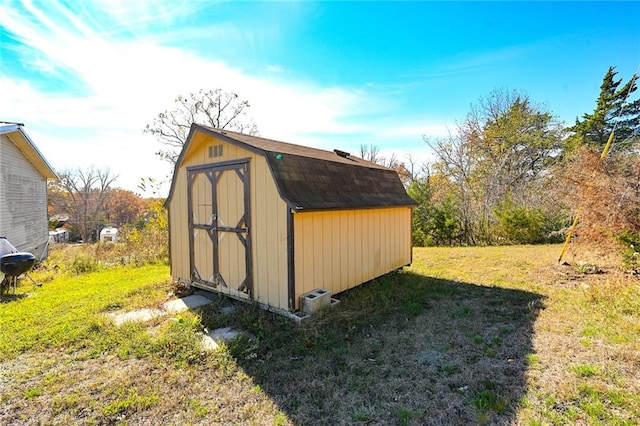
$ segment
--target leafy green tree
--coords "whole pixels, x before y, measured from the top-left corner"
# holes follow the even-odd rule
[[[460,244],[462,232],[460,221],[460,214],[455,200],[451,193],[447,192],[446,188],[450,186],[439,176],[418,176],[412,181],[408,189],[408,193],[418,204],[414,211],[413,218],[413,245],[418,246],[435,246]]]
[[[509,196],[497,206],[494,212],[498,222],[496,229],[496,234],[503,238],[505,243],[527,244],[532,244],[544,242],[547,237],[548,232],[547,225],[549,221],[546,216],[544,210],[538,206],[518,206]]]
[[[576,124],[567,130],[575,133],[567,140],[567,148],[571,151],[577,146],[581,144],[598,147],[602,149],[607,142],[611,132],[615,130],[616,137],[614,147],[624,150],[632,145],[634,140],[638,138],[637,130],[640,125],[640,99],[631,100],[632,95],[637,89],[637,74],[633,75],[627,83],[621,86],[623,79],[616,79],[615,67],[611,66],[606,73],[600,86],[601,90],[597,100],[594,112],[590,114],[584,113],[581,119],[576,118]]]
[[[421,247],[435,245],[429,234],[429,224],[431,217],[431,205],[432,191],[428,176],[414,180],[409,186],[407,190],[408,194],[412,197],[417,204],[413,214],[413,233],[412,235],[413,245]]]
[[[157,262],[168,262],[168,215],[167,211],[164,207],[164,198],[145,199],[147,205],[138,222],[134,223],[128,224],[123,228],[122,239],[126,246],[127,255],[131,261],[139,265]]]
[[[497,224],[495,208],[508,197],[514,198],[520,206],[526,207],[540,204],[545,195],[541,182],[548,180],[550,167],[557,160],[562,144],[564,129],[553,115],[532,102],[529,97],[516,91],[496,90],[473,107],[464,122],[459,125],[457,134],[434,142],[427,141],[436,154],[437,162],[434,167],[454,185],[448,193],[456,207],[453,211],[450,205],[445,206],[450,213],[454,211],[459,215],[460,234],[465,244],[496,243],[494,228]]]
[[[462,232],[460,224],[460,214],[454,198],[451,194],[447,194],[444,199],[433,205],[431,209],[431,220],[429,221],[428,234],[431,240],[437,245],[450,245],[461,244],[461,240]]]

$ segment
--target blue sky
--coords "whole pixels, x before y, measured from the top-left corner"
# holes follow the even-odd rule
[[[386,156],[395,152],[400,159],[409,154],[423,161],[431,155],[421,136],[442,137],[469,113],[471,105],[497,88],[519,89],[569,124],[584,113],[593,111],[603,75],[612,64],[626,82],[640,67],[640,2],[242,2],[125,0],[0,2],[0,120],[21,121],[54,168],[107,167],[120,176],[116,185],[135,190],[141,177],[165,178],[171,169],[154,155],[159,143],[141,132],[157,113],[171,107],[175,96],[200,89],[219,88],[237,93],[252,104],[250,111],[262,136],[327,149],[339,148],[356,154],[361,144],[376,144]]]

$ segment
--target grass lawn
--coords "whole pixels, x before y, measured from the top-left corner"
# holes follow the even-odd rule
[[[18,288],[19,297],[0,302],[0,424],[203,424],[326,425],[519,424],[527,425],[566,424],[640,424],[640,278],[625,274],[598,258],[588,267],[577,263],[579,256],[568,259],[577,266],[556,265],[560,246],[519,246],[511,247],[414,249],[414,265],[340,295],[341,304],[299,324],[248,305],[220,299],[207,307],[171,319],[159,318],[144,324],[113,325],[109,313],[158,306],[170,298],[173,291],[166,266],[115,267],[78,274],[79,270],[44,270],[33,275],[44,284],[39,288],[24,280]],[[246,332],[242,337],[210,353],[201,350],[199,332],[229,325]]]

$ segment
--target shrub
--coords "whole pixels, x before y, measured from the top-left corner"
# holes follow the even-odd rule
[[[545,242],[553,227],[553,220],[545,212],[542,208],[538,207],[518,206],[508,197],[494,210],[494,214],[497,220],[497,224],[495,229],[496,235],[508,243],[525,244],[535,244]]]
[[[637,154],[640,150],[640,143],[637,142],[635,151],[614,153],[604,159],[600,159],[600,153],[591,148],[583,147],[565,161],[563,170],[558,174],[560,181],[561,195],[579,216],[580,221],[577,231],[579,242],[599,247],[609,252],[621,253],[626,265],[638,270],[637,256],[640,231],[640,158]]]
[[[41,280],[49,281],[60,272],[66,272],[78,275],[96,271],[105,268],[109,268],[129,264],[140,266],[160,263],[161,264],[168,264],[168,223],[167,214],[162,200],[155,200],[146,215],[144,219],[134,225],[126,225],[120,229],[118,242],[99,242],[92,244],[54,244],[50,246],[49,256],[45,262],[39,266],[39,270],[43,272]]]
[[[628,269],[637,273],[640,272],[640,232],[630,232],[628,231],[623,233],[618,237],[623,246],[622,252],[623,266]]]
[[[98,269],[98,265],[97,261],[93,258],[88,256],[81,255],[81,256],[76,257],[73,261],[71,265],[71,270],[77,275],[96,271]]]
[[[181,366],[193,365],[203,361],[204,355],[202,348],[202,340],[201,333],[203,329],[200,318],[194,315],[188,313],[186,314],[177,316],[175,320],[164,324],[161,330],[159,338],[156,344],[156,353],[172,361]]]
[[[130,261],[136,264],[145,264],[159,262],[168,263],[168,219],[167,212],[163,205],[164,201],[158,198],[152,205],[148,212],[147,217],[142,223],[127,227],[123,230],[124,254]]]

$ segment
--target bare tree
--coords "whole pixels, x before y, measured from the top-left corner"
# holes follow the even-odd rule
[[[476,163],[469,146],[459,135],[454,135],[450,133],[447,139],[432,140],[423,136],[425,141],[435,153],[438,160],[434,167],[454,185],[456,189],[452,194],[455,198],[460,215],[461,232],[467,243],[476,244],[475,235],[476,213],[473,202],[474,198],[475,184],[472,176]]]
[[[478,105],[473,108],[459,129],[460,136],[469,144],[478,163],[475,171],[487,187],[485,193],[485,205],[492,206],[508,192],[516,193],[521,195],[529,192],[521,191],[529,184],[538,180],[542,174],[546,172],[557,157],[560,150],[564,133],[561,125],[552,115],[530,101],[529,97],[516,91],[496,90],[489,97],[481,99]]]
[[[375,145],[361,144],[360,149],[360,158],[364,159],[373,163],[384,165],[385,158],[380,155],[379,147]]]
[[[381,156],[380,152],[379,147],[375,145],[362,144],[360,147],[360,157],[366,160],[383,166],[392,169],[396,169],[400,164],[395,153],[392,153],[390,157]]]
[[[175,100],[176,107],[172,110],[166,110],[158,114],[151,124],[147,124],[144,132],[154,134],[165,148],[160,150],[155,154],[174,165],[187,138],[191,125],[195,123],[207,125],[220,129],[227,129],[256,136],[259,130],[251,118],[247,116],[247,109],[251,106],[247,100],[241,100],[236,93],[223,91],[219,89],[205,91],[201,89],[197,92],[184,96],[178,96]]]
[[[419,164],[417,159],[411,154],[405,155],[406,161],[403,165],[405,173],[404,177],[407,182],[406,186],[407,186],[421,178],[426,177],[430,175],[429,164],[423,162]]]
[[[392,153],[390,157],[381,156],[379,148],[375,145],[370,145],[362,144],[360,147],[360,157],[370,162],[395,170],[398,174],[406,189],[414,179],[413,168],[415,165],[412,158],[410,156],[412,171],[408,170],[403,162],[399,161],[395,153]]]
[[[90,242],[100,226],[106,200],[110,187],[117,177],[111,174],[108,169],[97,169],[92,167],[87,169],[66,170],[58,173],[60,180],[50,191],[56,192],[56,196],[52,197],[51,202],[56,213],[69,215],[72,225],[77,227],[78,233],[84,242]]]

